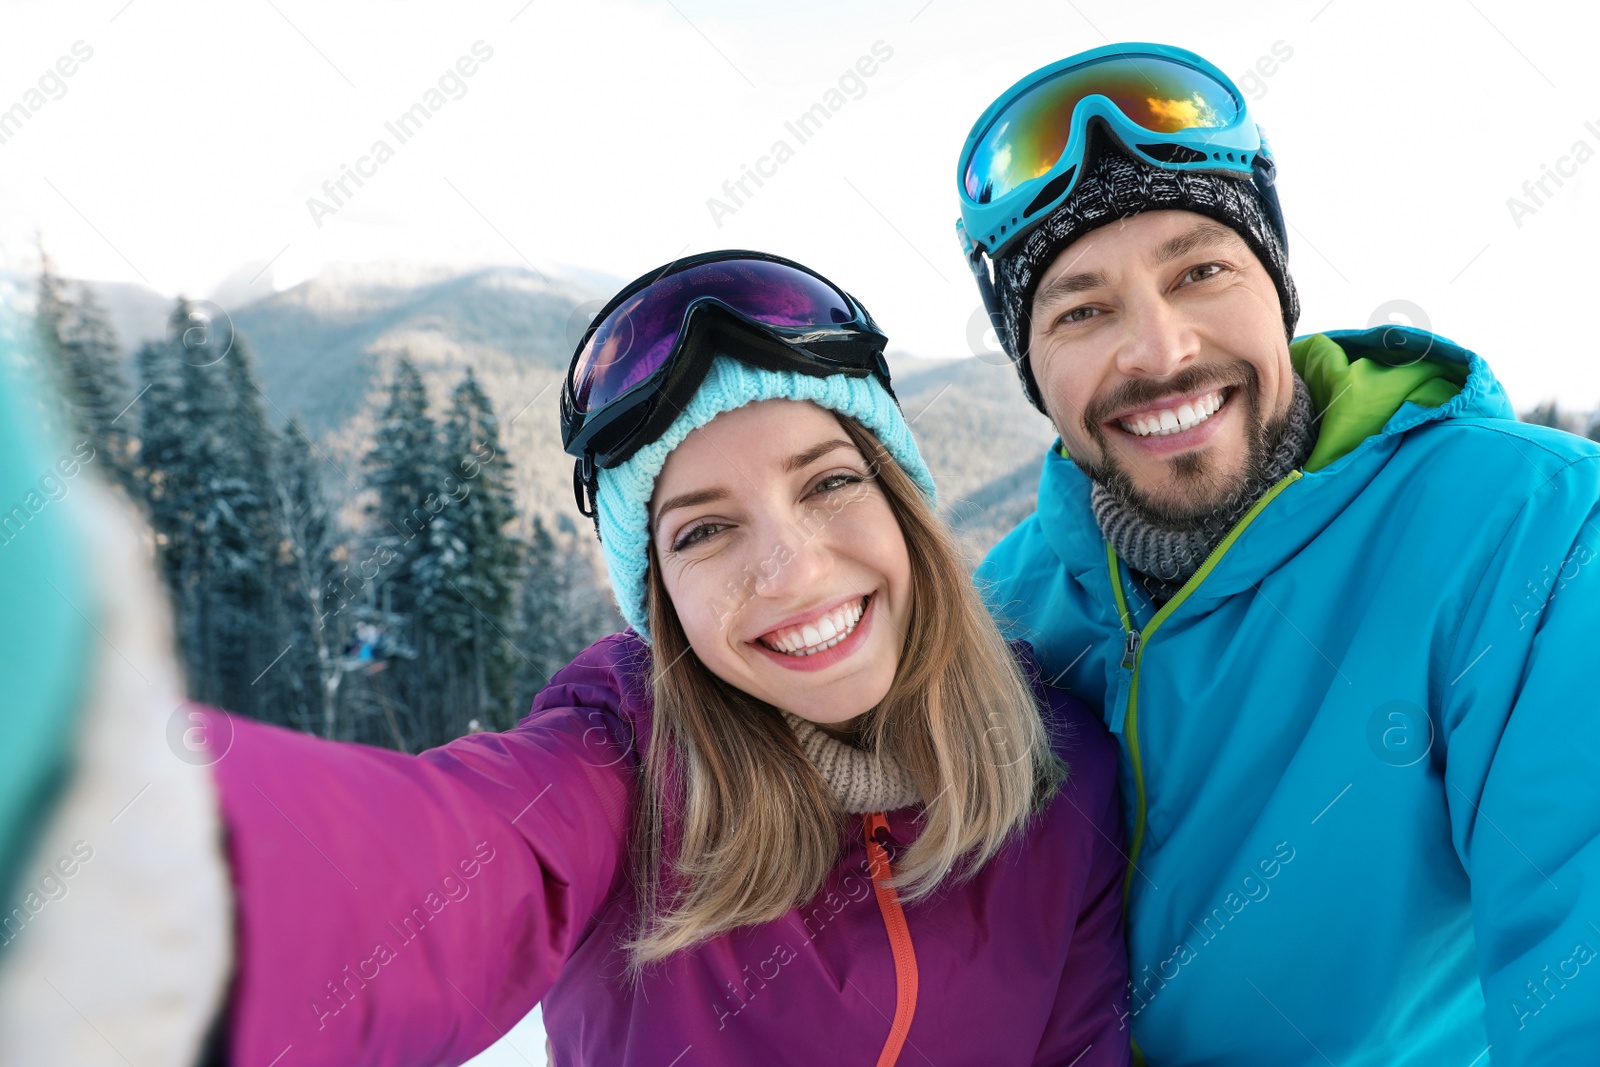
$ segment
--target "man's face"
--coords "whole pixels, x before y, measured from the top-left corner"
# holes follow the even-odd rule
[[[1076,465],[1148,521],[1173,530],[1195,529],[1230,505],[1284,438],[1294,382],[1277,290],[1250,247],[1230,228],[1191,211],[1146,212],[1090,232],[1062,251],[1042,274],[1033,301],[1029,348],[1031,364],[1048,412]]]

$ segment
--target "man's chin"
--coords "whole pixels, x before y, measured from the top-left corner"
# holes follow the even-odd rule
[[[1205,528],[1233,509],[1245,485],[1245,470],[1234,470],[1225,475],[1215,470],[1214,457],[1191,453],[1162,463],[1163,471],[1134,473],[1114,461],[1104,476],[1097,479],[1115,499],[1148,524],[1175,532],[1187,532]]]
[[[1105,489],[1112,498],[1145,523],[1166,531],[1185,533],[1212,529],[1222,518],[1236,511],[1240,495],[1246,492],[1252,469],[1260,464],[1265,442],[1253,439],[1250,431],[1254,424],[1254,409],[1244,411],[1243,434],[1230,426],[1201,445],[1167,456],[1145,454],[1137,442],[1101,435],[1096,442],[1100,463],[1083,463],[1073,456],[1085,475]]]
[[[1200,446],[1165,458],[1126,454],[1130,446],[1099,437],[1099,464],[1076,461],[1084,473],[1142,521],[1160,529],[1182,533],[1201,531],[1217,536],[1249,504],[1245,497],[1263,492],[1271,456],[1288,433],[1288,412],[1264,425],[1256,405],[1252,402],[1244,413],[1242,435],[1224,433]]]

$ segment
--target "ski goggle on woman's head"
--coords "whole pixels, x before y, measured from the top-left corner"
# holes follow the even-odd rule
[[[962,244],[969,257],[997,257],[1070,195],[1084,169],[1091,128],[1106,131],[1130,154],[1163,168],[1230,172],[1249,179],[1257,168],[1272,166],[1263,141],[1238,88],[1221,71],[1194,53],[1162,44],[1114,44],[1079,54],[1040,69],[1016,83],[986,110],[968,134],[958,165]]]
[[[583,487],[592,484],[596,468],[614,468],[662,434],[693,397],[718,353],[756,367],[824,377],[836,374],[876,377],[893,397],[884,350],[888,340],[858,301],[822,276],[798,263],[760,252],[725,250],[677,260],[626,285],[596,316],[574,352],[561,397],[563,446],[576,459],[575,484],[580,510],[589,515]]]

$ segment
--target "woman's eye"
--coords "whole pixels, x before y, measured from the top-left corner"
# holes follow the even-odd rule
[[[1196,266],[1186,272],[1185,279],[1191,282],[1203,281],[1219,273],[1222,268],[1219,264],[1209,263]]]
[[[817,483],[814,492],[832,492],[851,484],[856,484],[862,481],[860,476],[842,473],[828,476]]]
[[[680,536],[678,540],[672,546],[674,551],[680,551],[694,546],[702,542],[724,527],[720,524],[707,522],[695,526]]]

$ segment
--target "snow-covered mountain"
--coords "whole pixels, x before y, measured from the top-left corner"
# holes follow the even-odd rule
[[[561,377],[584,327],[616,283],[589,271],[548,278],[522,266],[488,266],[469,269],[380,263],[329,269],[304,283],[236,308],[222,307],[253,354],[273,419],[296,419],[353,482],[369,444],[373,415],[395,360],[405,353],[419,367],[438,407],[468,365],[495,404],[524,512],[542,514],[558,525],[583,522],[572,506],[571,463],[559,446],[558,395]],[[1054,436],[1046,420],[1027,404],[1011,367],[971,358],[920,359],[890,352],[897,393],[941,489],[941,505],[975,558],[1032,509],[1040,459]],[[130,355],[142,340],[163,335],[172,301],[140,286],[92,283]],[[327,483],[336,491],[351,483],[336,474]],[[139,389],[130,359],[129,382]]]

